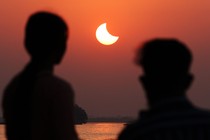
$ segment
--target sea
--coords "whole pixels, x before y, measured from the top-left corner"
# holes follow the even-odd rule
[[[96,122],[98,123],[92,122],[94,123],[88,123],[80,125],[76,125],[76,129],[80,139],[83,140],[117,140],[117,138],[119,134],[126,125],[124,124],[126,123],[112,123],[114,122],[108,123],[102,122]],[[4,130],[4,125],[0,125],[0,140],[6,140]]]

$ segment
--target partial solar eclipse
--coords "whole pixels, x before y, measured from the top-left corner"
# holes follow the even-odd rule
[[[119,36],[114,36],[109,33],[106,27],[106,23],[101,24],[97,29],[96,32],[96,37],[99,42],[104,45],[111,45],[115,43],[119,38]]]

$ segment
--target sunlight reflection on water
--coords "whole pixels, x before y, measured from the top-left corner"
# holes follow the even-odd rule
[[[0,140],[6,140],[6,139],[4,135],[4,125],[0,125]]]
[[[81,139],[84,140],[116,140],[118,135],[123,128],[124,128],[124,124],[122,123],[88,123],[84,125],[77,125],[76,128],[78,132]]]

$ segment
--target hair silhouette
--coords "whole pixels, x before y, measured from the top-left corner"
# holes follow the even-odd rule
[[[204,111],[192,105],[190,101],[186,98],[186,93],[190,86],[193,80],[193,76],[190,71],[192,60],[192,55],[190,51],[185,44],[175,39],[154,39],[146,42],[138,49],[136,58],[135,63],[143,68],[143,75],[139,79],[145,89],[147,101],[149,106],[148,110],[140,112],[139,117],[137,121],[133,123],[128,125],[122,132],[119,137],[119,140],[135,140],[139,139],[146,140],[151,140],[155,139],[162,140],[172,140],[170,139],[183,140],[181,139],[190,140],[196,138],[200,140],[207,140],[209,136],[207,131],[210,126],[210,111]]]
[[[47,57],[53,53],[55,60],[56,63],[59,63],[62,56],[66,49],[66,42],[68,35],[68,28],[63,19],[60,17],[56,15],[46,12],[40,12],[32,15],[27,22],[25,34],[26,34],[25,41],[25,46],[27,50],[33,59],[37,60],[41,59],[42,61]]]
[[[30,140],[34,139],[34,134],[32,125],[36,119],[34,116],[34,110],[38,107],[34,105],[35,100],[34,98],[36,93],[37,87],[40,83],[44,86],[38,91],[45,92],[50,92],[46,89],[54,88],[51,86],[56,84],[55,83],[60,83],[61,86],[58,85],[54,87],[55,91],[63,88],[61,84],[67,84],[50,74],[44,76],[52,80],[40,81],[38,75],[43,71],[53,71],[53,66],[60,63],[64,54],[66,49],[66,45],[68,34],[68,28],[64,20],[60,17],[52,13],[46,12],[37,12],[30,16],[26,26],[25,35],[25,47],[31,58],[30,62],[26,67],[19,75],[15,77],[5,90],[3,102],[3,112],[6,123],[6,132],[8,140]],[[50,123],[49,126],[44,126],[43,124],[43,129],[47,129],[54,126]],[[43,138],[56,140],[56,131],[55,136],[50,138],[43,137]],[[76,139],[76,132],[74,137],[72,133],[72,138]],[[51,123],[54,121],[60,121],[58,120],[51,120]],[[55,108],[49,108],[49,110],[53,110]],[[65,132],[68,131],[58,128]],[[71,94],[72,94],[71,88],[69,89]],[[50,113],[48,118],[51,119]],[[38,102],[41,101],[38,97]],[[47,130],[46,133],[51,132]],[[46,112],[50,112],[47,109]],[[68,137],[64,138],[68,140]],[[51,101],[45,101],[48,102],[53,102]],[[40,140],[42,139],[40,135]]]
[[[158,76],[163,76],[167,77],[167,75],[177,77],[175,76],[187,74],[191,65],[192,57],[190,50],[186,47],[186,45],[174,39],[160,40],[162,39],[155,39],[144,44],[143,48],[140,49],[137,55],[137,56],[141,56],[136,60],[137,64],[138,64],[142,66],[144,70],[147,75]]]

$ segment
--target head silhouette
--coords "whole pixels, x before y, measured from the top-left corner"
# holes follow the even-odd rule
[[[63,56],[66,49],[66,45],[68,36],[68,28],[64,20],[60,17],[52,13],[46,12],[37,12],[30,16],[28,21],[26,25],[25,36],[25,45],[26,49],[30,55],[33,62],[34,61],[40,61],[38,62],[48,61],[53,64],[57,64],[61,61]]]
[[[145,89],[149,95],[155,97],[155,98],[162,97],[176,96],[182,94],[184,94],[187,89],[188,89],[190,85],[192,80],[192,76],[190,73],[190,69],[192,58],[191,53],[186,46],[186,45],[174,39],[155,39],[147,42],[138,50],[137,58],[136,63],[141,66],[142,66],[144,73],[144,74],[140,79]]]

